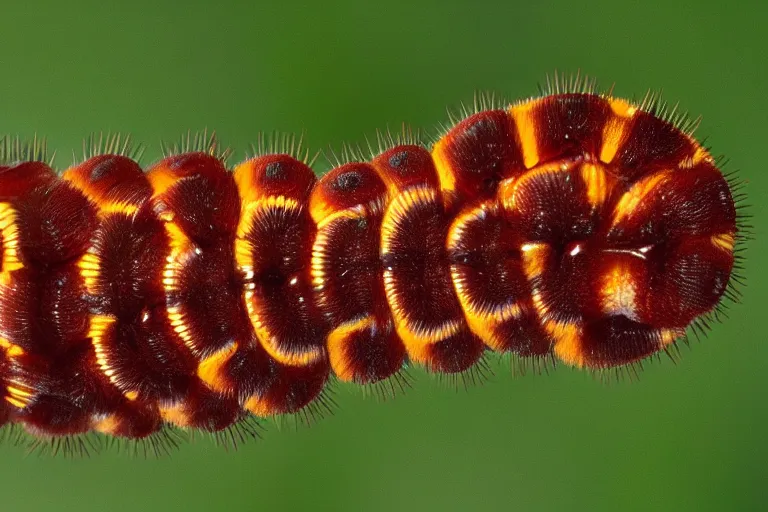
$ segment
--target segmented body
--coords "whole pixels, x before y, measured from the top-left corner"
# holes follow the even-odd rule
[[[685,328],[717,307],[731,279],[738,228],[732,191],[709,153],[683,129],[622,100],[590,93],[560,93],[474,114],[455,125],[430,149],[409,143],[390,147],[370,161],[342,164],[318,180],[307,165],[288,154],[259,155],[228,170],[221,159],[207,152],[175,153],[145,170],[125,155],[101,154],[72,167],[60,177],[41,161],[19,162],[0,168],[0,346],[1,417],[41,436],[64,436],[91,431],[129,438],[147,437],[168,425],[212,431],[224,429],[250,415],[267,416],[300,411],[319,396],[330,376],[358,384],[374,383],[395,375],[407,361],[438,373],[466,372],[488,351],[513,353],[525,359],[554,356],[573,366],[598,369],[630,364],[664,349],[685,335]]]

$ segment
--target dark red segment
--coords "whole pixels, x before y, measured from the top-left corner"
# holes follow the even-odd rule
[[[343,349],[345,362],[352,381],[359,384],[371,384],[382,380],[396,373],[402,366],[406,356],[405,347],[395,331],[391,318],[384,321],[378,321],[369,328],[353,332],[346,341]]]
[[[162,427],[162,420],[156,403],[144,400],[136,400],[132,401],[125,398],[115,396],[114,401],[115,405],[110,405],[108,413],[100,413],[103,417],[108,418],[113,425],[100,426],[97,421],[95,428],[114,436],[133,439],[140,439],[145,438],[159,431]]]
[[[703,162],[693,169],[670,172],[655,186],[631,212],[612,228],[608,235],[608,243],[618,246],[631,245],[639,246],[666,243],[684,236],[696,236],[706,234],[734,233],[736,229],[736,210],[728,184],[720,172],[709,163]]]
[[[213,432],[222,430],[230,426],[243,417],[243,411],[236,396],[226,396],[210,389],[200,379],[191,379],[181,408],[186,418],[187,426]]]
[[[259,397],[257,408],[246,400],[246,407],[259,416],[266,416],[296,413],[308,405],[321,394],[329,376],[329,365],[325,359],[306,366],[291,366],[282,364],[270,359],[270,370],[267,377],[259,382],[259,388],[255,394]]]
[[[99,276],[94,282],[92,292],[92,309],[94,313],[115,315],[120,320],[132,321],[138,318],[142,310],[155,307],[165,303],[162,276],[165,259],[162,249],[168,246],[169,240],[161,222],[157,220],[149,208],[145,206],[133,216],[116,214],[104,217],[92,239],[92,246],[88,251],[99,258]]]
[[[313,348],[324,347],[326,330],[321,313],[315,303],[310,264],[316,229],[307,209],[301,206],[294,208],[271,206],[256,210],[251,225],[243,238],[249,244],[253,275],[244,282],[253,285],[253,302],[258,305],[261,320],[282,352],[289,354],[301,353]]]
[[[600,257],[599,250],[593,239],[601,223],[601,208],[595,208],[588,201],[587,187],[581,176],[579,166],[564,171],[542,172],[530,175],[515,188],[514,209],[510,214],[510,221],[515,225],[519,237],[529,244],[545,244],[547,248],[543,262],[538,264],[543,270],[536,276],[531,276],[531,285],[539,291],[543,303],[551,318],[561,321],[576,321],[582,314],[587,296],[592,290],[588,277],[591,262]]]
[[[685,327],[698,316],[709,311],[717,305],[726,289],[733,265],[733,249],[718,247],[712,237],[724,235],[731,238],[731,246],[736,232],[736,211],[727,182],[711,164],[703,162],[692,169],[666,173],[658,184],[647,193],[636,207],[610,229],[606,242],[609,248],[638,251],[642,248],[647,272],[647,279],[637,286],[648,293],[646,302],[640,304],[641,318],[657,327]]]
[[[415,145],[398,145],[386,151],[372,160],[371,164],[375,167],[386,184],[396,190],[401,190],[418,185],[423,185],[437,189],[440,185],[432,156],[425,148]]]
[[[155,199],[155,210],[161,215],[173,214],[168,219],[181,230],[191,243],[179,257],[179,268],[174,271],[175,284],[166,287],[166,301],[170,312],[178,307],[186,332],[186,343],[197,357],[204,358],[237,340],[245,339],[251,331],[242,299],[242,282],[235,263],[234,244],[240,213],[240,200],[234,178],[219,159],[206,153],[190,153],[168,157],[157,164],[150,173],[150,180],[162,185],[165,179],[171,182]]]
[[[155,168],[166,169],[178,180],[162,195],[160,211],[164,209],[173,213],[173,222],[177,224],[187,236],[200,246],[216,245],[221,246],[234,236],[240,216],[240,200],[234,179],[219,159],[206,153],[188,153],[169,157],[156,164]]]
[[[333,369],[341,379],[365,384],[379,381],[395,373],[402,365],[405,355],[405,348],[395,333],[383,285],[383,270],[379,256],[380,234],[384,200],[387,196],[387,187],[372,165],[353,163],[333,169],[320,180],[314,190],[310,202],[313,213],[322,208],[339,216],[323,224],[316,238],[313,261],[317,302],[330,326],[344,329],[343,324],[368,319],[371,325],[345,334],[340,341],[337,334],[331,334],[334,340],[329,339]]]
[[[417,201],[407,207],[401,218],[389,218],[396,224],[388,252],[382,254],[382,265],[390,271],[398,307],[403,310],[410,329],[425,332],[439,330],[445,323],[459,321],[460,325],[458,332],[430,346],[430,359],[427,364],[429,369],[437,372],[456,373],[467,369],[478,360],[484,349],[483,343],[470,332],[464,321],[464,316],[452,283],[449,262],[445,244],[450,218],[438,201]]]
[[[634,321],[623,315],[613,315],[589,321],[585,324],[582,333],[582,352],[585,358],[585,364],[591,368],[610,368],[627,364],[638,361],[659,351],[664,347],[659,330],[648,325]]]
[[[185,264],[177,276],[178,288],[167,293],[163,286],[165,256],[171,241],[148,199],[152,192],[149,182],[139,167],[128,159],[106,155],[89,160],[68,172],[68,178],[84,188],[100,206],[116,203],[130,205],[138,211],[106,212],[92,242],[91,252],[97,257],[99,271],[90,288],[91,313],[113,318],[113,322],[105,327],[98,340],[102,360],[99,364],[101,372],[112,375],[111,383],[122,393],[136,397],[130,404],[154,404],[154,421],[159,422],[157,404],[179,404],[185,416],[181,423],[210,430],[227,427],[240,413],[237,401],[206,388],[196,375],[198,360],[171,327],[166,308],[184,303],[189,331],[203,354],[214,351],[232,340],[232,332],[247,325],[247,317],[239,297],[239,281],[235,275],[233,254],[234,228],[231,221],[217,226],[230,229],[212,236],[210,230],[194,228],[186,235],[206,246],[202,249],[196,245],[183,259]],[[173,212],[173,221],[187,227],[196,220],[190,212],[189,203],[201,200],[200,216],[212,215],[235,189],[231,175],[207,155],[193,154],[191,158],[169,158],[162,163],[176,181],[161,197],[161,210]],[[146,432],[140,425],[151,425],[153,417],[147,416],[128,421],[123,417],[113,426],[116,435],[133,436]],[[208,195],[194,195],[202,181],[214,189]],[[206,302],[207,309],[199,305]]]
[[[512,352],[522,357],[540,357],[548,355],[552,352],[553,339],[545,330],[532,304],[528,302],[521,305],[522,311],[519,317],[502,322],[496,329],[499,338],[504,341],[503,350]]]
[[[495,334],[493,349],[516,352],[521,355],[541,355],[550,352],[551,340],[542,328],[532,304],[531,287],[523,271],[520,248],[524,244],[517,228],[503,213],[494,208],[488,208],[464,225],[459,239],[452,243],[448,256],[455,278],[460,280],[462,292],[473,309],[485,313],[502,310],[506,306],[516,306],[522,310],[519,316],[505,319],[494,325],[481,326]]]
[[[380,218],[361,217],[349,219],[341,219],[333,223],[326,234],[328,242],[325,249],[327,266],[326,271],[328,275],[324,288],[318,293],[323,300],[324,312],[334,324],[371,313],[385,301],[381,277],[382,269],[378,253]]]
[[[647,291],[648,299],[642,310],[642,317],[655,327],[675,327],[684,328],[697,317],[710,311],[718,304],[726,290],[734,262],[733,253],[714,244],[710,236],[683,239],[665,249],[654,251],[649,254],[649,280],[642,285]]]
[[[387,191],[386,186],[371,165],[362,163],[350,163],[333,169],[323,176],[318,182],[312,193],[312,202],[321,201],[325,203],[335,211],[342,210],[385,198]]]
[[[508,112],[504,110],[492,110],[477,113],[462,121],[449,131],[439,144],[440,157],[448,163],[455,180],[455,192],[463,199],[489,198],[494,195],[499,181],[516,175],[524,171],[523,157],[518,140],[517,128]]]
[[[56,435],[72,434],[88,431],[98,415],[114,415],[127,401],[116,388],[109,383],[97,364],[91,343],[88,337],[89,317],[83,286],[74,262],[34,273],[25,269],[15,272],[13,282],[13,292],[16,323],[9,327],[15,330],[4,333],[14,343],[25,348],[26,353],[14,358],[11,375],[15,383],[34,391],[31,402],[15,414],[16,418],[38,431]],[[157,411],[153,412],[156,420],[148,419],[153,413],[141,407],[123,409],[125,427],[148,436],[157,426]],[[3,319],[9,306],[1,299]],[[137,414],[134,419],[129,413]]]
[[[313,171],[304,163],[286,154],[275,154],[256,157],[246,161],[237,166],[235,173],[243,197],[248,197],[246,192],[261,196],[284,196],[298,199],[308,197],[316,181]]]
[[[41,184],[25,191],[21,188],[13,203],[18,212],[19,241],[21,257],[26,267],[16,271],[0,299],[0,315],[4,338],[24,349],[25,353],[14,357],[10,377],[13,387],[22,389],[30,394],[24,406],[13,415],[34,431],[57,435],[74,434],[90,430],[97,418],[122,414],[121,427],[140,436],[148,435],[159,427],[159,415],[153,406],[126,405],[128,400],[111,384],[100,370],[88,335],[90,323],[89,304],[77,261],[88,247],[98,225],[97,213],[89,200],[69,183],[49,181],[46,169],[37,164],[32,170],[32,180]]]
[[[184,398],[193,380],[196,380],[197,360],[180,342],[168,324],[166,311],[162,305],[146,309],[134,318],[121,318],[107,328],[103,335],[101,343],[110,366],[114,372],[120,389],[124,392],[136,392],[140,401],[172,403]]]
[[[48,186],[39,187],[24,195],[24,199],[16,204],[18,215],[18,227],[20,234],[20,249],[22,260],[35,265],[49,265],[71,260],[81,254],[87,249],[90,238],[98,223],[95,210],[86,197],[66,182],[58,181]]]
[[[9,199],[17,213],[16,221],[20,258],[25,266],[13,272],[10,282],[0,293],[0,336],[23,349],[24,353],[14,357],[9,367],[7,377],[14,389],[22,390],[26,396],[21,396],[24,407],[14,412],[14,417],[37,431],[55,434],[66,434],[88,431],[94,412],[110,408],[112,399],[93,361],[92,347],[87,336],[89,325],[83,282],[75,260],[84,252],[97,225],[96,213],[86,198],[68,184],[51,180],[50,168],[37,163],[17,166],[3,171],[0,181],[10,180],[9,187],[20,195]],[[25,166],[30,172],[30,181],[25,186],[19,182],[17,172]]]
[[[638,110],[629,122],[629,128],[625,135],[612,164],[612,168],[616,174],[627,181],[632,182],[653,172],[667,168],[675,168],[683,159],[692,157],[698,146],[681,131],[672,124],[657,117],[653,114]]]
[[[183,266],[178,272],[178,289],[165,291],[168,308],[180,307],[183,312],[195,354],[201,358],[207,357],[227,345],[237,340],[247,339],[250,332],[250,324],[242,297],[242,278],[236,271],[234,255],[234,239],[224,240],[221,245],[196,250],[189,254]]]
[[[586,154],[599,155],[603,137],[603,129],[611,114],[611,107],[607,100],[599,96],[590,94],[569,93],[548,96],[537,102],[531,114],[536,128],[537,151],[541,162],[548,162],[558,159],[579,157]]]
[[[0,336],[30,353],[46,356],[65,351],[70,347],[85,343],[89,324],[87,307],[78,270],[74,264],[68,264],[63,266],[39,271],[31,268],[25,268],[15,271],[12,279],[7,288],[3,288],[0,293]]]
[[[450,262],[460,271],[467,284],[466,289],[472,303],[480,307],[487,305],[498,305],[528,299],[530,295],[530,288],[522,269],[521,254],[520,249],[524,242],[516,226],[504,215],[493,208],[487,208],[477,217],[464,224],[460,238],[452,243],[448,256]]]
[[[168,247],[169,240],[162,223],[156,217],[148,201],[152,188],[140,167],[128,158],[111,155],[96,156],[68,171],[66,176],[90,192],[100,206],[113,202],[125,203],[139,209],[135,214],[113,213],[104,216],[92,238],[89,252],[98,259],[98,276],[92,279],[88,297],[91,314],[115,319],[100,336],[99,345],[109,369],[114,373],[113,380],[122,392],[138,393],[138,400],[153,403],[159,401],[172,402],[183,397],[196,370],[196,362],[187,349],[183,347],[168,323],[162,278],[165,262],[164,249]]]
[[[80,183],[87,185],[89,193],[96,197],[99,203],[115,203],[135,205],[142,205],[152,196],[152,189],[142,169],[136,162],[125,156],[108,154],[96,156],[67,171],[67,177],[71,176]]]
[[[335,220],[323,228],[323,247],[318,249],[322,253],[324,278],[322,287],[316,290],[319,304],[330,325],[337,325],[356,318],[373,314],[380,318],[389,318],[389,313],[383,288],[382,275],[383,270],[379,256],[381,213],[376,215],[366,214],[351,218],[343,217]]]
[[[392,270],[396,280],[402,284],[398,297],[412,322],[417,325],[436,327],[445,322],[464,317],[452,284],[445,243],[450,219],[436,200],[428,203],[417,203],[410,207],[398,221],[397,230],[388,252],[382,255],[384,267]]]
[[[0,166],[0,201],[14,201],[27,194],[34,189],[52,185],[57,178],[54,172],[46,163],[36,162],[22,162],[12,166]]]
[[[383,270],[379,256],[381,212],[367,210],[356,218],[341,217],[324,226],[318,240],[322,240],[322,247],[316,247],[316,255],[322,255],[323,284],[315,287],[318,303],[331,326],[337,326],[363,318],[372,317],[373,324],[368,328],[350,334],[341,350],[344,361],[341,377],[363,384],[376,382],[390,376],[400,368],[405,356],[405,348],[394,331],[383,284]]]
[[[87,432],[91,429],[94,416],[100,411],[113,410],[122,398],[117,390],[107,384],[98,371],[89,343],[85,342],[66,350],[52,351],[45,354],[25,354],[16,358],[13,376],[16,383],[23,382],[33,387],[35,391],[34,399],[23,408],[16,411],[14,417],[37,433],[52,435],[67,435]]]

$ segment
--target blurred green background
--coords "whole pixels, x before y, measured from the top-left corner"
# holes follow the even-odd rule
[[[554,70],[589,72],[621,96],[640,97],[649,88],[663,88],[666,97],[704,119],[698,133],[747,180],[757,239],[748,246],[745,298],[703,343],[694,343],[677,365],[665,360],[647,367],[639,381],[602,384],[584,373],[561,367],[554,374],[513,378],[505,364],[495,365],[496,375],[488,384],[459,392],[418,372],[413,390],[385,404],[346,387],[337,390],[338,412],[311,428],[278,430],[270,424],[262,440],[229,454],[204,439],[185,445],[169,459],[145,460],[110,453],[82,460],[25,457],[23,448],[0,446],[0,506],[4,510],[417,510],[759,510],[768,504],[766,401],[768,354],[765,341],[768,274],[763,268],[766,182],[764,173],[768,131],[767,7],[757,2],[537,2],[384,1],[380,2],[187,2],[3,2],[0,38],[0,133],[47,134],[63,168],[89,132],[104,130],[126,131],[149,144],[146,162],[159,155],[159,140],[172,140],[187,129],[212,128],[241,156],[260,131],[304,131],[311,149],[340,148],[343,142],[361,143],[377,129],[406,123],[430,130],[446,119],[445,108],[471,99],[475,90],[495,91],[513,99],[536,94],[536,84]]]

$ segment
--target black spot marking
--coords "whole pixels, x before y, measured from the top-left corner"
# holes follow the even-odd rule
[[[112,167],[115,160],[115,158],[105,158],[93,167],[90,172],[90,180],[94,182],[98,181],[106,176]]]
[[[465,129],[465,136],[472,138],[479,138],[496,133],[500,131],[494,119],[483,117]]]
[[[339,191],[346,192],[355,190],[362,182],[362,176],[356,171],[348,171],[350,172],[345,172],[339,175],[333,183],[333,188]]]
[[[409,156],[407,151],[400,151],[390,156],[388,162],[391,167],[397,169],[401,171],[408,171],[408,162]]]
[[[285,179],[286,175],[285,170],[281,162],[270,162],[265,168],[265,177],[271,179]]]

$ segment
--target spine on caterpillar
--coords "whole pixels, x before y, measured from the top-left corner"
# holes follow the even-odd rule
[[[710,155],[686,130],[642,107],[608,96],[574,92],[549,95],[507,107],[476,112],[454,126],[429,149],[416,144],[396,144],[369,161],[342,164],[318,180],[306,163],[288,154],[261,154],[228,170],[220,158],[203,150],[171,155],[145,170],[127,155],[99,154],[57,175],[47,164],[33,159],[0,167],[0,393],[0,422],[20,423],[34,435],[55,437],[94,431],[127,438],[146,438],[167,425],[219,432],[251,415],[262,417],[300,411],[319,397],[330,376],[364,386],[392,377],[408,362],[442,374],[468,371],[488,350],[533,359],[555,357],[570,365],[596,370],[630,364],[672,346],[691,325],[715,311],[729,290],[739,229],[732,190]]]

